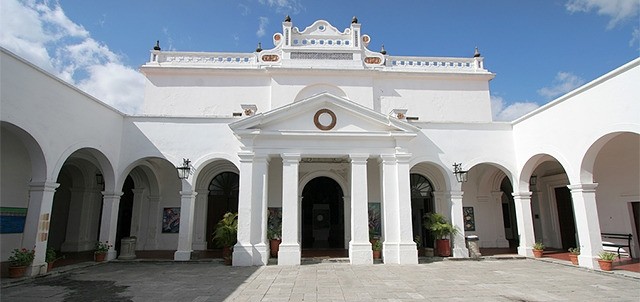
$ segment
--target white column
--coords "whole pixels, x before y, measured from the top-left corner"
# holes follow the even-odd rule
[[[88,223],[85,221],[91,216],[82,214],[89,212],[87,209],[91,204],[84,201],[89,198],[87,189],[83,188],[70,188],[70,198],[67,224],[66,229],[65,240],[62,244],[61,249],[62,252],[76,252],[86,250],[87,247],[92,248],[96,241],[88,242],[84,242],[81,238],[81,233],[88,228]]]
[[[191,258],[193,238],[195,205],[195,201],[197,193],[191,189],[191,185],[186,180],[182,180],[182,186],[183,190],[179,192],[181,197],[180,222],[179,230],[178,247],[177,251],[174,254],[174,261],[187,261]]]
[[[209,192],[208,189],[204,189],[196,190],[195,210],[194,223],[194,235],[193,250],[207,250],[207,239],[213,235],[211,234],[207,234],[206,225],[207,210],[208,196]]]
[[[596,183],[585,183],[581,184],[566,186],[571,190],[576,227],[580,243],[579,265],[585,267],[593,269],[599,268],[598,259],[598,255],[602,250],[601,232],[600,228],[595,194],[597,185]]]
[[[518,254],[523,256],[532,257],[533,253],[532,251],[535,240],[531,206],[531,192],[523,192],[515,193],[514,191],[513,195],[519,236],[519,241]]]
[[[253,246],[251,241],[252,223],[252,210],[254,190],[253,189],[254,176],[253,172],[254,158],[254,153],[249,151],[243,151],[238,154],[240,162],[238,213],[238,225],[237,242],[233,249],[233,255],[232,260],[234,266],[251,266],[253,263]]]
[[[368,196],[367,173],[367,164],[368,154],[350,154],[351,164],[351,198],[350,202],[351,206],[350,214],[351,220],[351,238],[349,244],[349,256],[351,264],[373,264],[371,243],[369,242],[368,215]]]
[[[140,239],[140,234],[143,214],[142,212],[142,208],[146,195],[146,189],[143,188],[139,189],[132,189],[133,195],[132,220],[131,223],[130,236],[134,236]]]
[[[400,231],[398,217],[398,186],[397,163],[395,155],[381,155],[381,189],[383,221],[383,249],[382,254],[384,263],[400,263],[399,254]]]
[[[111,260],[116,258],[117,253],[115,250],[115,245],[117,228],[119,205],[120,199],[124,192],[103,192],[103,206],[99,239],[102,242],[106,242],[111,246],[107,254],[107,260]]]
[[[463,191],[451,191],[451,205],[450,212],[451,222],[454,227],[457,228],[458,232],[456,235],[451,238],[453,244],[453,248],[452,253],[454,258],[469,258],[469,253],[465,243],[464,223],[463,210]]]
[[[298,181],[300,154],[282,154],[283,168],[283,173],[282,180],[283,184],[282,205],[282,242],[279,248],[278,257],[278,265],[299,265],[301,254],[299,236],[299,202]]]
[[[267,191],[268,185],[268,165],[269,157],[262,155],[260,156],[255,156],[253,160],[252,179],[252,207],[251,238],[251,242],[253,246],[253,257],[252,261],[253,265],[267,265],[269,257],[269,248],[267,242],[267,201],[268,195]]]
[[[509,246],[509,242],[505,236],[504,222],[502,219],[503,215],[502,204],[502,197],[504,193],[501,191],[492,191],[491,194],[492,201],[491,203],[494,208],[494,212],[498,214],[497,219],[493,219],[494,227],[494,231],[497,235],[496,244],[497,247],[501,247],[508,248]]]
[[[400,237],[399,248],[399,264],[417,264],[418,262],[417,246],[413,240],[412,215],[410,177],[410,170],[409,161],[411,157],[410,154],[396,154],[397,162],[398,198],[398,219],[400,231],[399,233]]]
[[[31,276],[46,273],[46,267],[45,257],[47,246],[53,199],[55,191],[59,184],[54,182],[39,182],[30,184],[29,193],[29,203],[24,231],[22,238],[22,247],[28,249],[35,249],[35,258],[30,268],[28,269],[27,274]]]

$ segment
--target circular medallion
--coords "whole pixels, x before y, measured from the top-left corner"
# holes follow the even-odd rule
[[[336,124],[336,116],[331,110],[327,109],[320,109],[315,113],[314,118],[314,123],[317,128],[321,130],[325,131],[333,129]]]

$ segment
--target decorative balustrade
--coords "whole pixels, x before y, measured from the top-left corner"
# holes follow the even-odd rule
[[[258,66],[256,54],[252,53],[219,53],[175,52],[153,52],[151,55],[151,63],[159,63],[163,65],[182,65],[184,66],[197,65],[223,67],[231,67],[235,66],[240,67],[245,67]]]
[[[483,63],[481,58],[453,58],[431,57],[414,57],[388,56],[385,63],[385,68],[391,70],[410,70],[431,71],[429,70],[438,71],[455,71],[466,72],[471,71],[484,70]]]

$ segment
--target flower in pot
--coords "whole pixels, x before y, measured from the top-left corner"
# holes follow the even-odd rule
[[[100,241],[96,243],[94,250],[94,258],[96,262],[101,262],[105,260],[107,253],[112,246],[113,245],[110,245],[108,241],[104,242],[104,243]]]
[[[236,213],[226,212],[223,217],[218,223],[213,234],[213,239],[217,244],[223,248],[223,258],[226,264],[230,265],[232,258],[232,247],[236,244],[237,240],[237,236],[238,224],[237,218],[238,214]]]
[[[540,258],[542,257],[545,246],[544,245],[542,242],[535,242],[533,246],[533,253],[535,258]]]
[[[374,259],[380,259],[381,257],[382,244],[380,240],[376,240],[374,244],[372,244],[373,256]]]
[[[47,272],[51,271],[53,267],[55,261],[63,257],[57,257],[56,251],[52,248],[50,247],[46,249],[45,260],[47,263]]]
[[[598,254],[600,259],[598,260],[601,270],[606,271],[611,271],[612,269],[613,264],[612,263],[616,256],[616,253],[604,251]]]
[[[578,257],[580,254],[580,248],[578,247],[574,247],[576,248],[569,248],[568,250],[570,254],[569,255],[571,261],[573,265],[578,265]]]
[[[457,228],[447,221],[443,215],[438,213],[426,213],[423,218],[423,225],[426,229],[430,230],[433,235],[436,239],[436,249],[438,255],[446,257],[451,256],[451,243],[448,237],[455,236],[459,231]]]
[[[21,249],[14,249],[11,256],[7,259],[10,263],[9,270],[9,278],[16,278],[23,277],[25,274],[28,266],[32,265],[35,255],[35,250],[28,250],[23,248]]]
[[[269,210],[267,236],[270,242],[270,256],[277,259],[279,248],[280,243],[281,245],[282,219],[281,212],[276,210]]]

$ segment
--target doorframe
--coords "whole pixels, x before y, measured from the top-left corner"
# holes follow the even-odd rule
[[[351,205],[350,190],[345,189],[350,187],[348,181],[341,176],[333,171],[327,170],[318,170],[304,175],[300,178],[298,188],[298,219],[299,223],[298,230],[298,236],[301,245],[302,237],[302,193],[306,185],[314,179],[320,177],[326,177],[335,181],[340,187],[343,193],[344,223],[344,249],[349,249],[350,236],[351,230]]]
[[[555,193],[555,189],[561,187],[565,187],[569,185],[568,176],[564,173],[542,177],[541,180],[544,184],[546,189],[546,197],[549,214],[550,217],[545,217],[545,215],[541,215],[541,225],[543,226],[543,238],[545,233],[548,240],[545,244],[552,247],[562,247],[561,235],[559,218],[557,208],[557,201]],[[546,225],[550,225],[551,229],[544,230]],[[574,211],[574,225],[575,223],[575,209]],[[542,242],[542,237],[537,240]],[[541,202],[540,207],[544,206]]]

